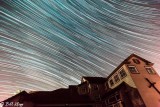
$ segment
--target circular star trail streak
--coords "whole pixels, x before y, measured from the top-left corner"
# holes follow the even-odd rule
[[[0,0],[0,101],[1,101],[13,95],[18,90],[34,91],[37,90],[53,90],[73,84],[79,84],[82,76],[99,76],[106,77],[127,57],[131,54],[134,53],[156,64],[154,66],[160,75],[160,68],[160,57],[160,0]]]

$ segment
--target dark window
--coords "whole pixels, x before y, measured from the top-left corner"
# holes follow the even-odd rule
[[[108,100],[106,98],[105,103],[107,106],[108,104]]]
[[[86,92],[86,88],[82,88],[82,92]]]
[[[115,95],[117,101],[120,100],[120,95],[118,94]]]
[[[114,84],[113,80],[112,79],[109,81],[110,85],[111,86],[115,85]]]
[[[108,99],[108,103],[116,102],[116,100],[115,96],[113,96]]]
[[[94,85],[96,86],[93,86],[93,90],[98,90],[98,85]]]
[[[120,98],[120,94],[115,94],[111,96],[108,98],[108,104],[112,104],[113,107],[119,107],[118,103],[119,104],[118,100],[119,102]],[[117,102],[117,103],[116,104],[116,102]],[[113,103],[114,103],[114,104],[113,105]]]
[[[133,73],[139,73],[136,68],[135,66],[128,66],[130,72]]]
[[[124,69],[123,69],[119,72],[121,77],[122,78],[123,78],[127,76],[127,75]]]
[[[146,67],[147,72],[150,74],[155,74],[154,70],[150,67]]]
[[[140,61],[137,59],[133,59],[133,62],[137,64],[140,64]]]
[[[120,80],[118,75],[117,73],[114,77],[115,82],[121,81]]]
[[[98,94],[96,97],[95,95],[95,100],[98,100],[96,101],[100,100],[100,96]]]

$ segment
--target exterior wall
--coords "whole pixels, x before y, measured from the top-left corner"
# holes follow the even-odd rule
[[[104,107],[111,107],[109,106],[114,107],[146,107],[137,89],[129,86],[127,85],[123,85],[113,92],[113,90],[110,94],[109,92],[105,99],[105,104],[106,106]]]
[[[105,84],[98,84],[99,90],[100,95],[103,95],[105,92]]]
[[[114,88],[121,84],[123,82],[127,83],[129,86],[136,88],[136,85],[134,83],[134,81],[133,81],[131,76],[127,69],[128,68],[124,65],[114,73],[108,80],[110,80],[111,77],[113,80],[115,79],[113,79],[115,74],[117,73],[120,79],[120,81],[116,83],[115,82],[115,80],[114,82],[115,84],[112,86],[109,85],[109,88],[113,89]],[[127,75],[127,76],[121,79],[119,73],[119,71],[122,69],[124,69]],[[106,83],[109,84],[109,81]]]
[[[81,95],[88,94],[89,92],[88,84],[87,83],[79,86],[78,87],[78,93]]]
[[[34,107],[34,104],[31,102],[26,101],[22,103],[24,105],[21,107]]]
[[[118,106],[122,107],[122,102],[121,104],[122,100],[122,99],[120,95],[120,90],[119,90],[117,91],[116,91],[113,93],[108,94],[105,99],[105,107],[110,107],[110,106],[114,107],[115,106],[120,107]],[[116,95],[117,96],[118,94],[119,98],[117,99]],[[109,100],[112,98],[112,101]],[[113,99],[114,99],[114,100],[113,101]]]
[[[160,94],[158,94],[158,93],[153,87],[149,88],[148,86],[150,85],[149,82],[147,82],[145,78],[148,78],[150,81],[155,82],[156,82],[155,87],[157,87],[157,88],[160,92],[160,78],[158,74],[157,73],[155,74],[150,74],[146,71],[145,66],[149,66],[150,65],[146,65],[146,63],[141,60],[140,59],[140,64],[136,64],[131,60],[136,57],[132,57],[129,61],[132,63],[126,65],[127,68],[128,65],[132,65],[136,66],[137,69],[139,73],[133,74],[134,73],[130,73],[131,76],[141,96],[147,107],[160,107]]]
[[[89,84],[89,89],[90,87],[89,93],[90,91],[89,96],[90,96],[92,100],[98,100],[99,98],[99,90],[97,86],[97,84]]]
[[[85,104],[78,103],[76,104],[35,104],[34,107],[96,107],[95,104],[89,104],[91,103]]]
[[[134,88],[127,86],[126,87],[122,87],[120,90],[122,101],[124,106],[127,107],[146,107],[137,89],[138,88]]]
[[[101,98],[102,96],[105,92],[105,85],[103,84],[95,84],[91,83],[93,84],[89,84],[89,95],[92,100],[97,101],[101,101]]]

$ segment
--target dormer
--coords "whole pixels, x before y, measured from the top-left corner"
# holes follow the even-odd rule
[[[104,83],[106,82],[106,78],[100,77],[82,77],[81,82],[82,83],[78,86],[81,87],[78,89],[85,90],[84,88],[87,87],[87,91],[89,96],[94,100],[100,100],[101,98],[101,96],[104,92],[105,87]]]
[[[78,92],[80,95],[84,95],[89,94],[89,92],[88,83],[86,82],[82,82],[82,83],[78,85]]]
[[[106,78],[100,77],[85,77],[83,76],[81,80],[81,83],[84,83],[85,82],[89,85],[87,86],[93,90],[98,90],[100,85],[102,85],[106,82]]]
[[[106,78],[100,77],[89,77],[83,76],[81,80],[81,82],[84,81],[85,82],[86,81],[90,83],[95,83],[100,84],[104,82],[105,80],[106,82]]]

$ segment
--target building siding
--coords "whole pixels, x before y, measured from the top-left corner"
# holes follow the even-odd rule
[[[145,78],[149,78],[149,80],[153,81],[151,82],[156,82],[155,87],[157,87],[158,90],[160,90],[160,78],[158,74],[157,73],[155,74],[150,74],[146,71],[145,66],[150,66],[145,64],[147,63],[143,62],[145,61],[140,60],[140,64],[135,64],[132,59],[136,58],[137,57],[133,57],[129,60],[131,63],[127,65],[132,65],[136,66],[136,67],[139,72],[139,74],[134,74],[130,73],[131,76],[139,92],[142,97],[142,98],[145,103],[147,107],[160,107],[160,96],[153,87],[149,88],[149,86],[148,88],[149,84],[145,79]]]
[[[118,86],[123,82],[127,83],[128,85],[134,88],[136,88],[136,86],[127,68],[125,64],[121,67],[121,68],[116,71],[111,77],[112,79],[114,75],[114,74],[119,73],[120,70],[123,69],[124,69],[127,75],[127,76],[122,79],[120,79],[120,81],[116,83],[112,86],[109,85],[109,89],[110,88],[113,89]],[[109,83],[109,82],[108,80],[108,85]]]

